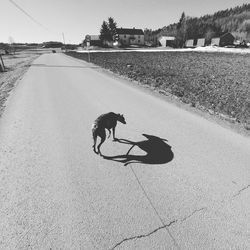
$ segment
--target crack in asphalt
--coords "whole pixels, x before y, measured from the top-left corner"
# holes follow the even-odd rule
[[[189,215],[185,217],[180,221],[183,222],[191,217],[196,213],[206,209],[208,208],[204,207],[203,208],[197,209],[194,211]]]
[[[130,168],[134,175],[138,183],[141,188],[142,191],[150,204],[152,208],[155,212],[155,213],[162,224],[162,228],[165,228],[167,232],[171,238],[178,249],[180,249],[179,245],[178,244],[173,236],[169,230],[168,227],[166,227],[164,222],[154,205],[147,193],[139,179],[137,175],[132,166],[130,166]]]
[[[147,237],[153,234],[162,229],[170,226],[174,223],[178,221],[176,220],[171,221],[169,224],[168,224],[160,227],[147,234],[143,234],[141,235],[135,236],[128,238],[123,239],[123,240],[118,243],[112,248],[110,249],[112,250],[119,246],[120,245],[127,241],[129,241],[142,238]]]
[[[156,229],[147,234],[144,234],[131,237],[123,239],[123,240],[119,242],[113,247],[109,250],[114,250],[115,248],[119,246],[125,242],[147,237],[153,234],[162,229],[164,229],[171,226],[173,224],[177,223],[178,221],[183,222],[191,217],[196,213],[206,209],[208,208],[204,207],[203,208],[197,209],[191,213],[191,214],[187,216],[182,219],[176,220],[171,221],[171,222]]]
[[[234,198],[238,196],[244,191],[249,188],[250,188],[250,184],[246,186],[239,190],[238,193],[237,193],[232,197]]]

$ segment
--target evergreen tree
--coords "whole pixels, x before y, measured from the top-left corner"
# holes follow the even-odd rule
[[[184,12],[183,12],[179,21],[177,24],[177,32],[176,39],[178,48],[179,47],[183,47],[185,44],[187,32],[187,27],[186,22],[187,20]]]
[[[205,38],[206,44],[210,44],[212,39],[212,38],[216,37],[216,32],[212,29],[208,29],[205,34]]]
[[[193,18],[187,17],[183,11],[178,23],[171,24],[166,27],[162,28],[158,34],[168,36],[176,36],[177,47],[182,47],[187,39],[191,39],[206,38],[207,41],[211,40],[212,37],[217,37],[227,32],[231,32],[234,36],[240,39],[245,39],[250,42],[250,4],[242,4],[244,5],[216,12],[212,15],[205,15],[199,18]]]
[[[185,12],[182,12],[181,18],[180,19],[177,25],[177,29],[181,29],[181,28],[183,25],[185,21],[186,16],[185,18]]]
[[[114,18],[110,17],[108,19],[108,26],[110,34],[111,38],[112,36],[112,41],[115,41],[115,36],[117,33],[117,24],[114,20]]]
[[[114,20],[114,18],[110,17],[109,16],[108,21],[103,21],[100,31],[100,39],[102,42],[104,44],[108,42],[110,42],[115,41],[117,32],[117,24]]]
[[[100,41],[101,39],[102,43],[105,43],[105,41],[112,41],[112,36],[111,36],[108,24],[106,21],[103,21],[100,32]]]

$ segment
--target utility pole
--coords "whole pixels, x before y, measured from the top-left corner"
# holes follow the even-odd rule
[[[90,52],[88,48],[88,60],[90,63]]]
[[[90,45],[91,37],[90,35],[86,35],[86,38],[85,38],[87,46],[88,56],[88,60],[90,63],[90,53],[89,49]]]
[[[66,49],[65,40],[64,33],[62,33],[63,41],[64,46],[65,50],[66,53]]]

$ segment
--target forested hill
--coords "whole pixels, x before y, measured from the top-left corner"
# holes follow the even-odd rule
[[[168,26],[161,29],[161,35],[176,36],[178,37],[178,34],[180,30],[185,33],[185,39],[193,39],[205,37],[208,41],[212,37],[218,36],[226,32],[230,32],[238,39],[250,41],[250,4],[244,4],[244,5],[216,12],[212,15],[206,15],[199,18],[186,16],[185,13],[183,13],[178,23],[172,24]]]

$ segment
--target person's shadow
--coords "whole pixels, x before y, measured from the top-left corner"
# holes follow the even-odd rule
[[[169,162],[174,158],[174,154],[171,149],[171,146],[167,144],[167,140],[152,135],[142,134],[143,136],[147,138],[147,140],[139,141],[140,142],[135,142],[125,139],[117,139],[118,142],[121,143],[132,145],[126,154],[113,156],[103,156],[104,159],[111,160],[119,162],[124,163],[125,166],[132,163],[151,164],[164,164]],[[147,153],[144,155],[139,155],[129,154],[133,147],[135,147],[136,146],[138,147]]]

